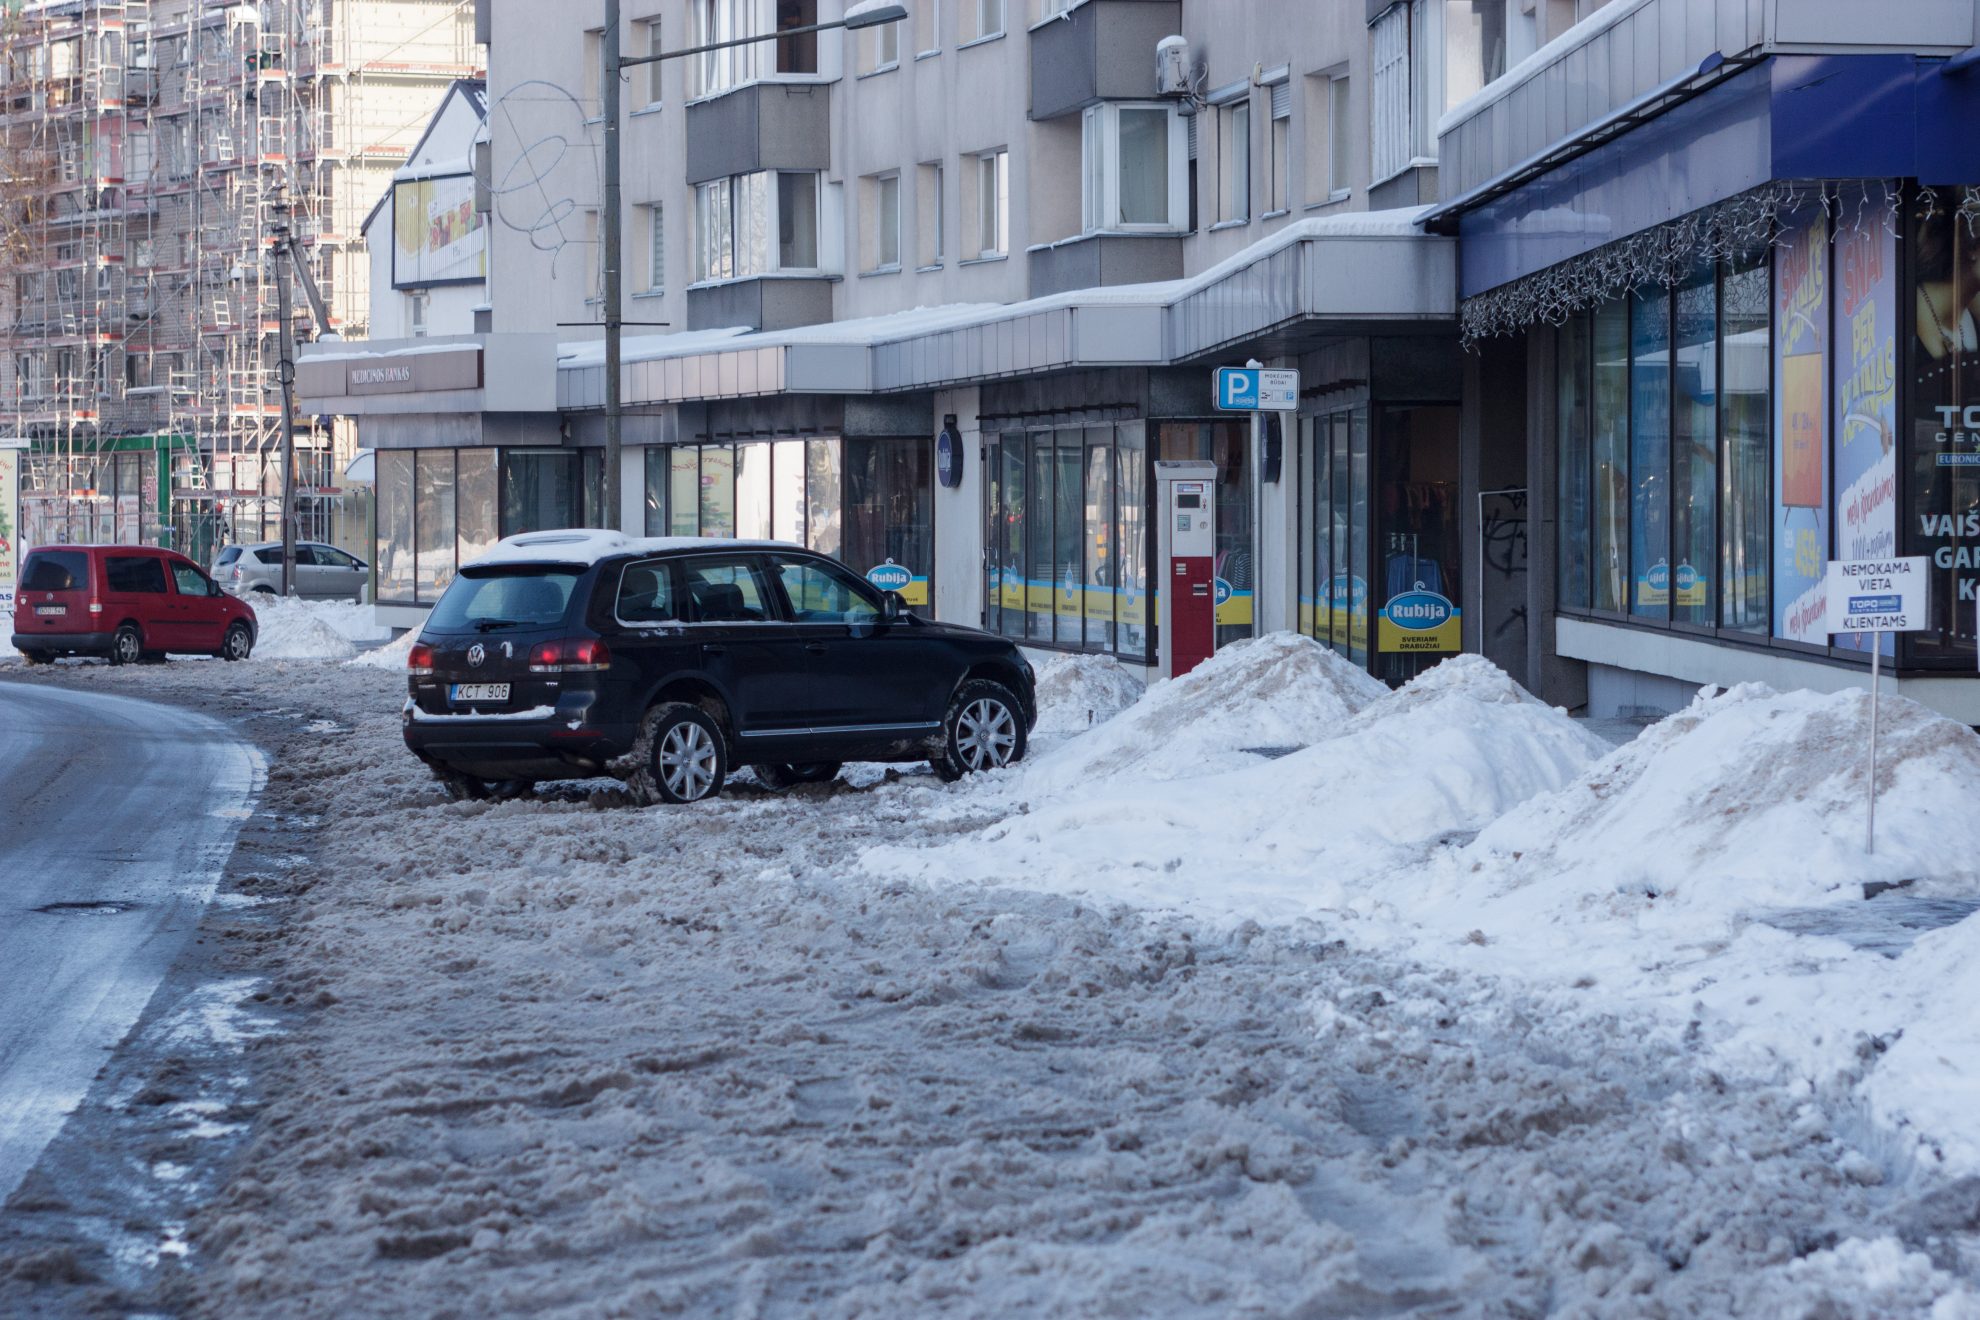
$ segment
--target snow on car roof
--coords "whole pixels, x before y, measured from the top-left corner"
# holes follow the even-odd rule
[[[548,563],[590,565],[615,555],[652,553],[673,550],[715,550],[740,547],[753,548],[804,549],[794,543],[771,540],[688,537],[632,537],[618,531],[574,528],[521,533],[502,539],[494,547],[463,565],[464,569],[508,564],[539,564]]]

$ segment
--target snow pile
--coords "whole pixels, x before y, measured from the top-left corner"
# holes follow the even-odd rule
[[[1184,677],[1152,687],[1137,703],[1089,734],[1026,765],[1021,772],[1025,790],[1046,793],[1093,779],[1163,780],[1199,776],[1255,764],[1245,749],[1305,746],[1331,736],[1348,717],[1387,693],[1382,684],[1320,644],[1296,634],[1278,633],[1229,645]]]
[[[403,671],[406,667],[412,646],[417,642],[421,629],[414,627],[408,629],[397,639],[383,646],[368,650],[345,662],[348,667]]]
[[[356,655],[357,649],[347,637],[324,619],[321,606],[315,603],[269,595],[252,602],[257,624],[257,637],[251,658],[279,660],[346,660]]]
[[[1475,858],[1491,864],[1518,857],[1514,883],[1557,877],[1573,888],[1587,875],[1657,893],[1664,900],[1719,909],[1811,902],[1865,881],[1915,878],[1980,880],[1980,818],[1972,811],[1972,791],[1980,782],[1980,736],[1903,697],[1883,701],[1879,757],[1879,839],[1875,857],[1864,856],[1869,695],[1865,691],[1780,693],[1758,683],[1722,692],[1708,688],[1690,707],[1656,724],[1570,788],[1509,815],[1478,839]]]
[[[1465,840],[1518,803],[1570,783],[1607,748],[1561,712],[1539,703],[1488,661],[1470,655],[1445,662],[1351,715],[1300,727],[1316,744],[1270,762],[1247,756],[1244,768],[1153,786],[1140,777],[1092,780],[963,839],[930,849],[878,848],[865,855],[869,869],[922,879],[1018,880],[1026,887],[1127,898],[1141,904],[1228,917],[1289,916],[1353,905],[1381,878],[1419,863],[1441,842]],[[1187,679],[1153,693],[1138,707],[1065,749],[1070,755],[1133,719]],[[1171,745],[1205,742],[1183,719],[1148,722]]]
[[[1039,665],[1036,677],[1036,693],[1039,715],[1032,734],[1045,736],[1083,733],[1091,727],[1107,721],[1142,697],[1146,690],[1145,684],[1111,656],[1064,654],[1052,656]]]
[[[377,620],[374,607],[341,600],[333,601],[324,600],[306,602],[307,607],[318,620],[351,642],[362,645],[385,641],[391,636],[391,627]]]

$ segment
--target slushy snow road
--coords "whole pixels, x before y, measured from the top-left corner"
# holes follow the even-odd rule
[[[1819,1072],[1767,1066],[1717,1048],[1720,1007],[1674,1022],[1658,982],[1542,984],[1519,960],[1509,918],[1467,943],[1462,878],[1495,819],[1532,830],[1607,754],[1578,728],[1472,665],[1390,700],[1288,638],[1230,652],[1212,700],[1145,702],[1109,721],[1112,681],[1054,674],[1050,734],[1020,771],[947,787],[924,771],[853,767],[842,782],[775,796],[739,777],[721,800],[688,809],[629,810],[578,784],[498,803],[448,803],[399,743],[396,675],[307,662],[62,672],[51,680],[285,714],[295,731],[274,748],[265,809],[305,823],[306,862],[265,881],[287,908],[268,953],[271,997],[305,1010],[298,1030],[249,1049],[266,1100],[247,1156],[191,1228],[194,1309],[213,1315],[1239,1315],[1975,1317],[1980,1181],[1921,1159],[1864,1101],[1888,1045],[1851,1033]],[[1594,947],[1609,909],[1560,892],[1553,903],[1583,926],[1540,923],[1546,939]],[[1775,930],[1780,972],[1843,965],[1844,945]],[[1955,1070],[1976,1064],[1945,1031],[1927,1036]],[[1519,852],[1475,872],[1503,889]],[[1244,748],[1305,746],[1277,761]]]
[[[0,1202],[11,1193],[87,1089],[111,1049],[133,1025],[209,900],[260,777],[260,756],[213,718],[116,696],[0,682],[0,1022]]]

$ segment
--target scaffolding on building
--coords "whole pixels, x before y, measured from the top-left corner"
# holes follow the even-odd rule
[[[217,542],[279,538],[281,413],[276,375],[278,334],[364,336],[368,330],[369,266],[360,224],[451,83],[481,74],[470,0],[32,0],[6,14],[0,96],[0,348],[10,359],[0,377],[0,428],[34,442],[23,469],[23,543],[99,541],[168,544],[204,560]],[[298,535],[339,540],[337,482],[353,438],[313,419],[298,418]],[[285,195],[314,276],[331,310],[329,327],[280,323],[266,226],[274,198]]]

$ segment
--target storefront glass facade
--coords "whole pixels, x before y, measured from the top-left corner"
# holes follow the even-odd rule
[[[379,603],[429,606],[437,600],[459,568],[506,536],[551,528],[602,525],[602,451],[596,450],[445,449],[377,450],[375,457],[377,530],[374,562]]]
[[[1771,354],[1769,304],[1777,254],[1764,247],[1732,261],[1695,263],[1675,287],[1649,286],[1568,319],[1556,336],[1557,601],[1562,610],[1704,631],[1785,634],[1785,618],[1772,609],[1808,551],[1775,558],[1780,540],[1814,528],[1826,465],[1819,457],[1788,491],[1801,505],[1791,505],[1769,488],[1779,468],[1770,404],[1780,381],[1791,375],[1800,389],[1805,368]],[[1800,412],[1819,417],[1820,392]],[[1815,577],[1819,584],[1823,549],[1815,549]]]
[[[1976,669],[1976,608],[1980,608],[1980,462],[1980,202],[1970,187],[1963,203],[1950,203],[1942,195],[1932,207],[1914,200],[1906,227],[1910,243],[1914,323],[1908,346],[1908,443],[1904,461],[1907,490],[1903,553],[1931,558],[1932,630],[1909,637],[1912,664],[1971,673]]]
[[[1143,422],[1124,422],[986,434],[986,626],[993,631],[1041,645],[1106,653],[1145,663],[1153,651],[1153,609],[1148,590],[1150,469]]]
[[[784,540],[835,556],[879,584],[898,591],[910,606],[926,608],[933,601],[934,519],[932,457],[928,440],[918,437],[826,437],[648,448],[645,459],[645,527],[648,535]]]

